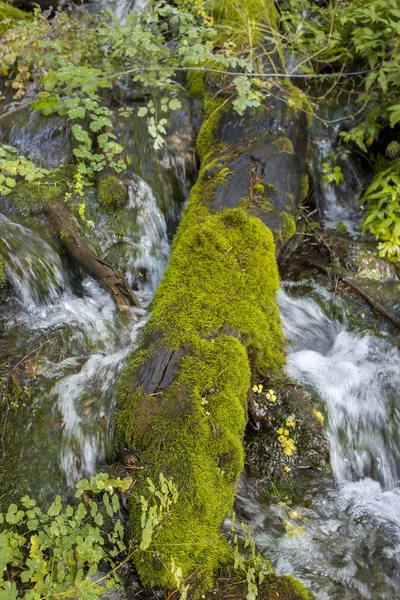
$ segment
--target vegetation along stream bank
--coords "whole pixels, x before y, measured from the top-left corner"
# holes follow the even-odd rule
[[[397,0],[278,0],[90,0],[86,2],[14,0],[0,6],[0,600],[124,599],[396,600],[400,594],[400,361],[399,354],[400,168],[399,39],[400,7]]]

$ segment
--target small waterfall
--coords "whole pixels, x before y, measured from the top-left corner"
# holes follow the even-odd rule
[[[295,297],[282,290],[278,295],[285,336],[289,343],[287,367],[290,376],[319,395],[329,438],[333,479],[327,477],[305,480],[304,502],[296,506],[285,504],[281,497],[268,500],[257,492],[253,480],[243,477],[239,490],[236,508],[240,515],[254,525],[254,536],[257,546],[276,567],[279,574],[294,574],[310,586],[317,600],[345,599],[350,600],[397,600],[400,596],[400,409],[398,400],[400,385],[400,358],[398,349],[390,344],[389,339],[350,331],[344,317],[342,322],[332,317],[323,307],[331,305],[334,300],[329,292],[315,284],[309,296]],[[297,286],[293,283],[287,285],[287,291]]]
[[[323,179],[323,164],[330,153],[334,154],[335,145],[331,136],[317,136],[312,139],[310,165],[314,183],[314,191],[317,207],[326,229],[335,229],[338,225],[345,226],[351,235],[356,235],[359,230],[361,212],[360,205],[360,200],[368,178],[361,170],[353,156],[348,156],[345,162],[339,162],[345,180],[337,186],[335,182],[329,182]]]
[[[347,330],[346,326],[328,318],[315,301],[309,298],[293,299],[282,291],[280,295],[280,304],[286,338],[292,344],[288,360],[288,373],[297,380],[316,389],[324,403],[328,417],[327,426],[330,443],[332,469],[338,481],[356,481],[365,477],[376,479],[387,489],[392,489],[400,482],[400,408],[397,401],[400,384],[400,353],[385,341],[370,335],[361,336]]]
[[[50,244],[37,236],[33,235],[28,229],[18,223],[14,223],[0,213],[0,254],[4,261],[7,275],[14,288],[19,300],[24,308],[28,309],[57,301],[63,293],[71,289],[69,279],[62,264],[61,258]]]
[[[169,258],[170,252],[165,217],[158,207],[156,198],[150,186],[139,176],[132,175],[128,183],[129,199],[128,205],[124,210],[123,219],[126,224],[122,242],[116,242],[106,253],[106,258],[112,262],[117,268],[124,272],[129,283],[142,291],[154,292],[157,285],[161,278]]]
[[[59,461],[69,485],[73,485],[80,477],[94,475],[97,466],[105,457],[112,433],[111,423],[115,400],[116,382],[128,353],[136,344],[139,332],[148,315],[144,309],[131,309],[137,316],[131,321],[128,314],[122,320],[109,293],[90,277],[83,280],[78,294],[74,290],[66,267],[51,245],[27,228],[2,216],[0,222],[1,239],[0,250],[4,257],[7,275],[16,291],[20,308],[1,324],[11,341],[14,333],[24,351],[31,342],[55,330],[64,330],[59,339],[61,350],[57,358],[42,356],[36,358],[37,366],[35,377],[35,401],[45,404],[53,415],[49,420],[57,424]],[[152,259],[149,239],[157,240],[157,231],[162,237],[165,232],[161,217],[147,224],[143,214],[140,229],[143,233],[144,246],[143,255],[136,261],[151,270],[153,286],[161,272],[151,269]],[[148,294],[138,292],[143,306],[148,302]],[[151,224],[160,228],[153,231]]]

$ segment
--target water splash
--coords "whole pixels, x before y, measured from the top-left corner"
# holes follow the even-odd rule
[[[268,500],[257,492],[253,481],[243,477],[237,499],[237,512],[255,526],[254,538],[258,547],[275,564],[278,574],[292,574],[301,579],[310,587],[318,600],[397,600],[400,596],[400,409],[398,405],[398,391],[400,387],[400,359],[398,350],[385,339],[349,331],[345,316],[340,323],[321,307],[330,305],[332,301],[327,291],[315,286],[312,291],[313,297],[292,297],[284,291],[279,292],[279,302],[285,334],[289,343],[288,374],[320,395],[331,449],[331,461],[334,478],[309,481],[306,502],[295,507]]]
[[[13,222],[3,215],[0,215],[0,254],[4,260],[6,273],[15,290],[17,296],[23,307],[27,309],[34,307],[39,307],[52,302],[56,302],[64,292],[71,290],[69,278],[66,273],[59,255],[51,245],[44,240],[32,234],[28,229],[21,225]]]
[[[80,285],[79,290],[74,290],[67,267],[52,246],[28,228],[1,216],[0,221],[1,240],[0,249],[4,257],[7,275],[18,297],[19,308],[2,323],[6,335],[12,340],[14,335],[24,352],[31,342],[53,331],[61,331],[57,338],[60,349],[56,358],[51,352],[35,357],[35,391],[33,401],[49,407],[52,422],[57,423],[59,460],[68,484],[72,486],[81,477],[95,474],[97,466],[105,457],[112,436],[111,417],[114,409],[116,382],[129,352],[136,345],[138,334],[148,316],[144,309],[131,309],[136,318],[130,319],[130,313],[121,318],[109,293],[88,276]],[[139,294],[143,307],[149,303],[149,294],[145,291]],[[142,225],[143,238],[150,235],[148,226]],[[153,273],[153,284],[157,276]]]
[[[129,200],[127,205],[123,210],[123,217],[124,224],[123,241],[116,241],[106,252],[106,259],[124,273],[130,285],[142,291],[154,292],[162,276],[170,256],[170,248],[168,243],[166,222],[163,214],[158,206],[156,198],[150,186],[139,176],[132,175],[128,182],[128,188]],[[110,239],[106,232],[109,227],[103,219],[105,230],[103,235],[105,239]]]
[[[332,469],[338,481],[354,480],[369,476],[379,481],[386,488],[394,488],[400,480],[400,409],[397,405],[397,394],[400,387],[400,353],[385,341],[369,335],[360,336],[347,330],[345,325],[328,318],[315,301],[309,298],[294,299],[281,292],[280,303],[286,337],[291,344],[291,350],[288,359],[288,373],[295,379],[316,389],[324,403],[328,416],[327,429],[330,442]]]

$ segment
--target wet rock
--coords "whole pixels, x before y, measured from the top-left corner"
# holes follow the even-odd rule
[[[274,383],[268,383],[268,387],[260,393],[252,392],[250,403],[250,412],[252,419],[248,426],[246,434],[246,453],[248,470],[253,476],[260,477],[265,475],[275,480],[290,472],[295,472],[299,469],[325,469],[329,463],[328,443],[321,413],[317,409],[317,398],[313,398],[310,394],[289,380]]]
[[[72,156],[72,142],[66,118],[55,115],[46,116],[36,111],[21,110],[1,122],[0,133],[3,139],[3,143],[9,144],[17,148],[19,152],[43,168],[52,169],[69,162]]]

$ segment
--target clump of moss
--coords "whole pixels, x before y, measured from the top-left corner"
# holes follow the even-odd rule
[[[16,22],[26,20],[31,20],[32,17],[28,14],[12,6],[5,2],[0,2],[0,37],[9,29],[13,27]]]
[[[189,90],[191,95],[195,98],[203,98],[205,93],[204,79],[203,72],[199,70],[200,71],[188,71],[187,77],[189,85]]]
[[[310,126],[312,119],[313,113],[313,109],[305,93],[289,81],[285,82],[285,95],[288,109],[287,112],[288,117],[292,112],[295,114],[299,111],[305,112],[307,119],[308,125]]]
[[[111,211],[116,210],[126,204],[127,200],[127,189],[125,183],[117,177],[113,175],[109,175],[100,181],[98,188],[98,199],[103,208],[107,211]]]
[[[43,178],[35,181],[18,183],[11,193],[7,197],[14,208],[24,214],[28,214],[41,212],[48,203],[55,200],[69,191],[69,183],[73,178],[76,171],[76,167],[72,165],[65,165],[52,170]]]
[[[306,200],[309,194],[310,188],[309,178],[308,174],[304,174],[301,179],[301,201],[302,201]]]
[[[217,151],[219,143],[217,137],[218,126],[225,102],[219,99],[215,100],[206,100],[205,105],[205,115],[203,123],[197,139],[197,143],[196,145],[198,154],[201,161],[204,164],[209,156]]]
[[[290,239],[296,232],[296,224],[292,216],[283,210],[280,214],[280,216],[282,219],[282,223],[279,234],[280,242],[284,243]]]
[[[281,153],[285,152],[289,154],[295,154],[295,153],[292,141],[286,137],[280,137],[275,140],[275,141],[271,142],[279,148],[279,152]]]
[[[201,177],[193,189],[174,243],[170,264],[154,298],[152,315],[146,333],[157,338],[162,335],[162,344],[171,350],[185,349],[174,383],[151,399],[139,389],[132,391],[130,386],[152,348],[128,367],[120,384],[119,409],[116,418],[117,427],[126,444],[138,448],[147,471],[139,473],[136,487],[138,496],[147,494],[146,476],[156,480],[160,471],[173,478],[181,493],[170,520],[162,523],[150,551],[137,554],[136,566],[143,583],[172,587],[173,580],[168,566],[172,557],[187,578],[201,566],[203,586],[212,585],[212,575],[219,564],[227,558],[228,547],[219,526],[232,509],[236,483],[243,466],[242,442],[247,416],[247,393],[250,383],[250,357],[256,368],[266,374],[278,370],[284,362],[282,334],[276,300],[278,281],[273,236],[266,226],[240,208],[226,209],[218,214],[209,214],[208,204],[220,182],[221,169],[215,161],[202,170]],[[141,534],[140,520],[141,506],[137,500],[131,500],[131,531],[137,540]]]

